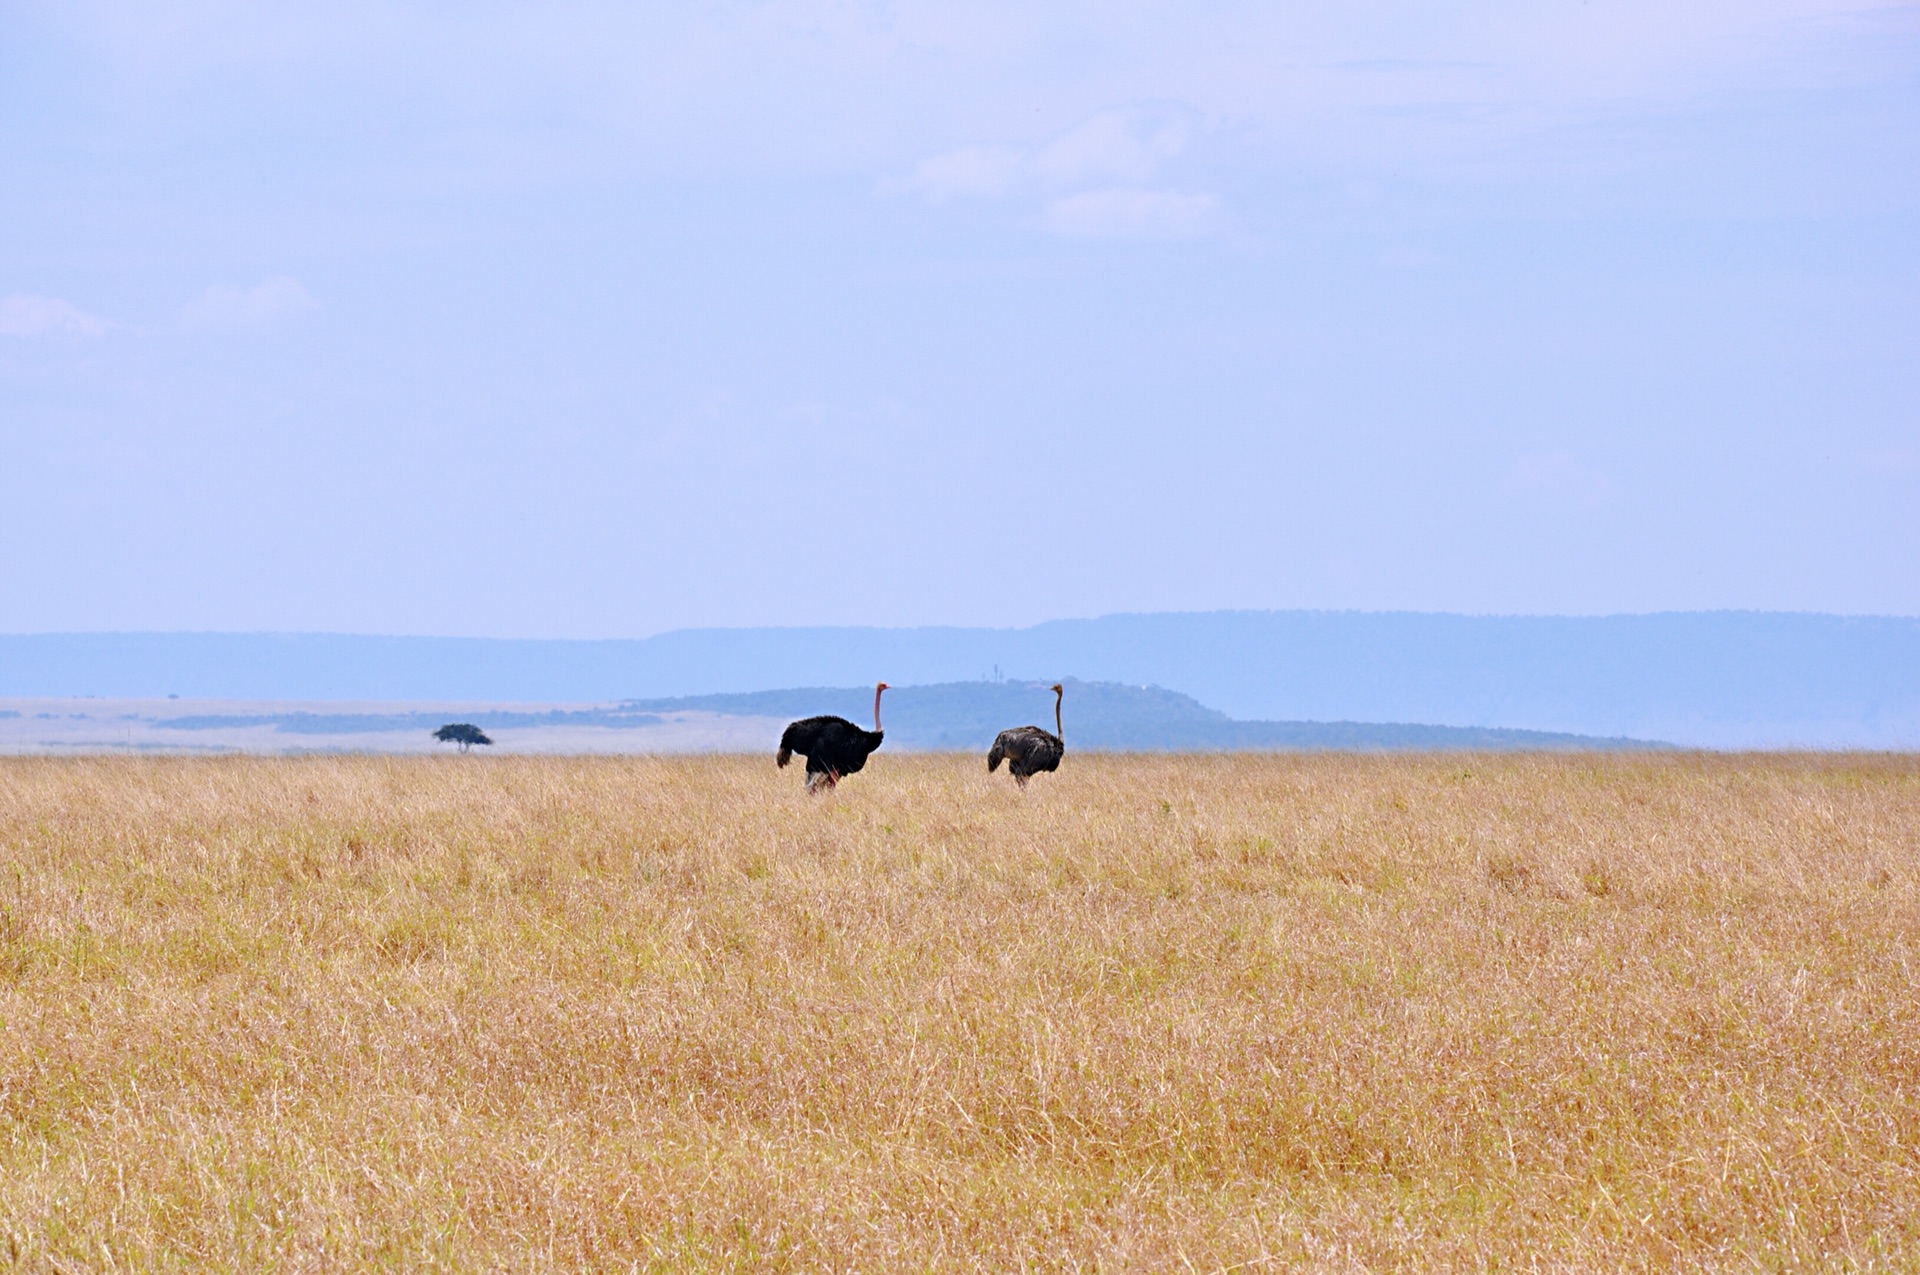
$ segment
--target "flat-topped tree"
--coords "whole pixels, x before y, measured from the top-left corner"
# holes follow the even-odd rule
[[[493,742],[479,727],[469,723],[453,723],[444,725],[433,733],[433,737],[440,742],[452,742],[458,744],[462,753],[467,752],[474,745],[490,746]]]

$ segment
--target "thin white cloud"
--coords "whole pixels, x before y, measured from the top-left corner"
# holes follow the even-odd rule
[[[1103,110],[1049,142],[1033,155],[1028,166],[1037,178],[1055,187],[1070,187],[1109,182],[1137,184],[1150,181],[1164,164],[1185,150],[1197,126],[1197,112],[1174,105],[1153,105]]]
[[[1157,188],[1150,183],[1188,148],[1200,125],[1200,113],[1179,103],[1152,103],[1103,109],[1036,147],[973,145],[920,161],[910,176],[882,184],[883,191],[916,193],[928,200],[1025,198],[1040,201],[1039,225],[1054,233],[1073,237],[1127,239],[1189,238],[1215,233],[1227,223],[1218,195]]]
[[[1035,189],[1059,192],[1105,185],[1145,185],[1186,149],[1199,126],[1199,112],[1178,103],[1121,106],[1102,110],[1035,147],[973,144],[921,160],[908,177],[883,183],[884,191],[917,193],[935,203],[959,197],[995,198]]]
[[[105,334],[111,326],[106,320],[83,310],[66,300],[28,294],[15,294],[0,298],[0,336],[29,337],[51,334],[64,334],[94,337]]]
[[[1018,181],[1027,156],[1019,147],[967,146],[955,151],[921,160],[908,178],[884,184],[884,190],[918,193],[933,203],[964,197],[989,198],[1007,194]]]
[[[1081,192],[1052,199],[1044,208],[1042,223],[1051,232],[1069,237],[1143,240],[1193,238],[1214,234],[1224,227],[1224,212],[1217,196],[1131,187],[1116,187]]]
[[[245,288],[222,284],[214,285],[182,308],[179,317],[181,326],[191,329],[250,329],[263,327],[292,314],[312,308],[316,304],[308,291],[296,279],[277,275]]]

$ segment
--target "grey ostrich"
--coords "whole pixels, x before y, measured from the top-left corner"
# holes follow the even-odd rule
[[[1048,733],[1041,727],[1030,725],[1003,730],[996,738],[988,756],[988,769],[990,773],[996,770],[1003,759],[1007,761],[1009,770],[1018,785],[1024,788],[1030,776],[1038,773],[1056,771],[1064,752],[1061,706],[1064,690],[1061,684],[1056,683],[1049,688],[1056,694],[1056,732]]]

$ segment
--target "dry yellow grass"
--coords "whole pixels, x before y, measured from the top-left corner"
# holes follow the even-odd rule
[[[0,1259],[39,1269],[940,1269],[1903,1268],[1920,1265],[1920,760],[1852,757],[1078,758],[1022,795],[970,758],[883,755],[830,799],[811,801],[767,759],[6,760],[0,775]]]

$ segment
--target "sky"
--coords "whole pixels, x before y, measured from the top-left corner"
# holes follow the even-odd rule
[[[1478,3],[764,0],[675,3],[0,3],[0,631],[257,630],[598,638],[718,624],[1027,624],[1122,611],[1297,608],[1575,614],[1730,608],[1920,615],[1920,5],[1869,0],[1482,0]]]

